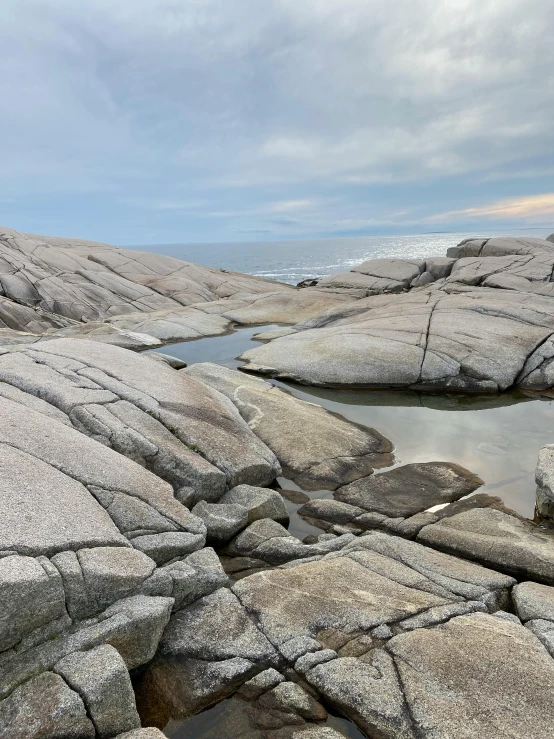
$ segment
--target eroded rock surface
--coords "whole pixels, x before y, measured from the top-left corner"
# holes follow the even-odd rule
[[[282,336],[242,354],[249,370],[308,384],[333,386],[354,385],[369,387],[411,387],[427,390],[440,388],[452,391],[503,391],[514,385],[543,390],[554,384],[553,348],[554,312],[552,273],[554,266],[554,250],[550,241],[535,239],[495,238],[468,241],[449,251],[449,257],[441,260],[370,260],[348,274],[329,278],[317,285],[322,291],[325,285],[365,286],[367,297],[323,312],[296,325],[294,333]]]
[[[344,483],[372,473],[375,467],[389,466],[392,462],[392,444],[376,430],[351,422],[314,404],[299,400],[290,394],[264,381],[224,367],[209,363],[193,364],[181,372],[201,381],[229,398],[255,434],[273,451],[281,464],[285,476],[291,478],[301,487],[308,490],[333,489]]]
[[[187,718],[215,704],[222,707],[217,732],[226,739],[339,739],[349,733],[332,712],[346,716],[368,735],[386,739],[449,739],[453,737],[551,737],[554,700],[554,534],[504,509],[498,498],[472,494],[482,481],[467,470],[442,462],[408,465],[373,475],[374,468],[392,464],[392,444],[378,433],[298,399],[262,380],[206,363],[176,372],[179,362],[134,353],[166,342],[226,333],[234,324],[283,323],[294,325],[261,335],[266,344],[245,354],[250,369],[315,384],[393,386],[456,390],[548,389],[554,385],[553,246],[538,239],[484,239],[464,241],[443,259],[379,259],[301,289],[90,242],[23,235],[4,229],[0,237],[0,735],[25,739],[152,739],[163,736],[156,728],[141,728],[129,672],[133,673],[143,720],[163,728],[170,718]],[[267,488],[281,472],[306,490],[336,490],[335,499],[296,496],[306,520],[326,529],[301,541],[287,531],[288,511],[279,491]],[[542,450],[537,471],[539,514],[551,517],[551,450]]]

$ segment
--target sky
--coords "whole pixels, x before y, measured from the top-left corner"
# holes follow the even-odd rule
[[[87,238],[118,244],[263,241],[387,233],[524,229],[554,225],[554,2],[547,0],[160,0],[3,0],[0,21],[0,145],[1,151],[0,224],[23,231]]]

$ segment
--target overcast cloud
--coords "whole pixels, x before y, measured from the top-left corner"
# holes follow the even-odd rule
[[[2,113],[0,123],[3,175],[0,187],[0,221],[21,230],[54,232],[122,243],[244,240],[397,231],[436,230],[554,224],[554,2],[546,0],[141,0],[3,0],[0,24]]]

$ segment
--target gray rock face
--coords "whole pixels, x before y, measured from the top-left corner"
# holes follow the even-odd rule
[[[333,489],[342,483],[370,474],[374,467],[386,466],[392,463],[392,444],[374,429],[355,424],[314,404],[303,401],[263,381],[217,365],[206,363],[193,365],[182,372],[203,382],[227,396],[234,404],[253,432],[275,453],[281,464],[284,474],[305,489]]]
[[[268,640],[249,617],[247,612],[236,597],[228,589],[221,589],[181,611],[173,617],[160,643],[159,656],[148,669],[139,688],[139,694],[146,705],[170,703],[172,716],[184,717],[205,708],[230,694],[254,675],[278,661],[278,654]]]
[[[394,662],[386,652],[378,649],[373,651],[369,663],[353,658],[341,658],[316,666],[306,674],[306,678],[325,698],[329,703],[348,716],[370,736],[379,736],[388,739],[414,739],[416,735],[413,730]]]
[[[535,739],[544,739],[551,732],[554,703],[554,663],[537,639],[523,627],[481,613],[452,619],[446,624],[430,629],[421,629],[393,638],[386,647],[394,659],[415,727],[422,727],[426,735],[444,739],[454,736],[464,739],[484,736],[511,737],[523,736]],[[524,679],[526,674],[533,674],[533,680]]]
[[[95,727],[88,717],[83,702],[77,693],[70,689],[61,677],[50,672],[45,672],[15,689],[11,696],[0,703],[0,735],[14,739],[96,739]]]
[[[286,570],[274,570],[253,575],[240,581],[233,586],[233,591],[250,613],[254,613],[263,631],[274,644],[283,644],[290,639],[299,636],[317,637],[318,633],[332,626],[348,633],[370,629],[382,623],[398,620],[436,605],[446,603],[449,599],[403,585],[373,571],[348,556],[334,559],[306,563]],[[310,601],[317,602],[317,608],[307,609],[305,604]],[[276,598],[276,593],[281,593],[287,597]],[[335,594],[340,591],[341,596],[338,601]]]
[[[532,579],[549,584],[554,582],[554,533],[540,528],[530,522],[518,519],[494,509],[484,508],[465,512],[452,517],[443,519],[422,529],[417,538],[420,542],[488,565],[521,578]]]
[[[245,485],[241,485],[234,488],[225,494],[219,501],[220,504],[234,504],[239,505],[246,509],[248,513],[248,524],[252,523],[257,520],[264,519],[271,519],[284,525],[288,525],[289,519],[289,515],[283,499],[277,491]]]
[[[127,668],[117,650],[107,644],[87,652],[78,652],[68,656],[56,664],[55,670],[75,692],[80,695],[86,707],[88,715],[92,721],[99,739],[109,739],[117,734],[140,727],[140,719],[136,710],[134,694]]]
[[[458,465],[440,462],[431,462],[406,465],[359,480],[339,489],[335,494],[337,500],[373,512],[381,513],[390,517],[403,517],[410,516],[436,505],[452,502],[475,491],[483,482],[479,477]]]
[[[254,436],[233,405],[225,398],[182,372],[178,373],[163,364],[120,348],[83,340],[60,339],[41,343],[29,349],[18,347],[11,353],[0,355],[0,380],[25,392],[43,399],[66,414],[77,429],[146,467],[173,486],[179,499],[190,505],[196,498],[217,499],[229,487],[239,484],[268,484],[280,470],[276,459],[266,446]]]
[[[554,588],[544,585],[532,582],[524,582],[515,586],[512,592],[512,596],[516,609],[518,615],[523,622],[536,619],[548,620],[552,621],[554,627]]]
[[[89,321],[128,313],[178,309],[183,306],[234,296],[241,293],[293,292],[293,288],[259,278],[195,265],[165,256],[116,248],[108,245],[80,240],[22,234],[3,227],[0,234],[0,269],[2,273],[1,291],[3,295],[31,308],[72,320]],[[20,328],[21,324],[9,327]]]
[[[0,651],[11,648],[23,637],[40,627],[63,616],[65,612],[65,598],[61,578],[46,558],[37,559],[14,555],[0,558]]]

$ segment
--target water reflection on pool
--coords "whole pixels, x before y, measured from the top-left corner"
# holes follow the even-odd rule
[[[500,496],[508,506],[529,517],[533,516],[535,492],[534,471],[539,450],[544,444],[554,443],[554,400],[528,398],[522,394],[506,394],[499,396],[444,396],[397,390],[384,391],[334,390],[275,382],[300,398],[317,403],[353,421],[374,427],[393,441],[398,464],[436,460],[455,462],[480,475],[486,484],[480,491]],[[170,345],[159,350],[179,357],[190,364],[205,361],[214,362],[235,368],[241,365],[235,358],[252,345],[252,336],[276,325],[241,329],[227,335]]]

